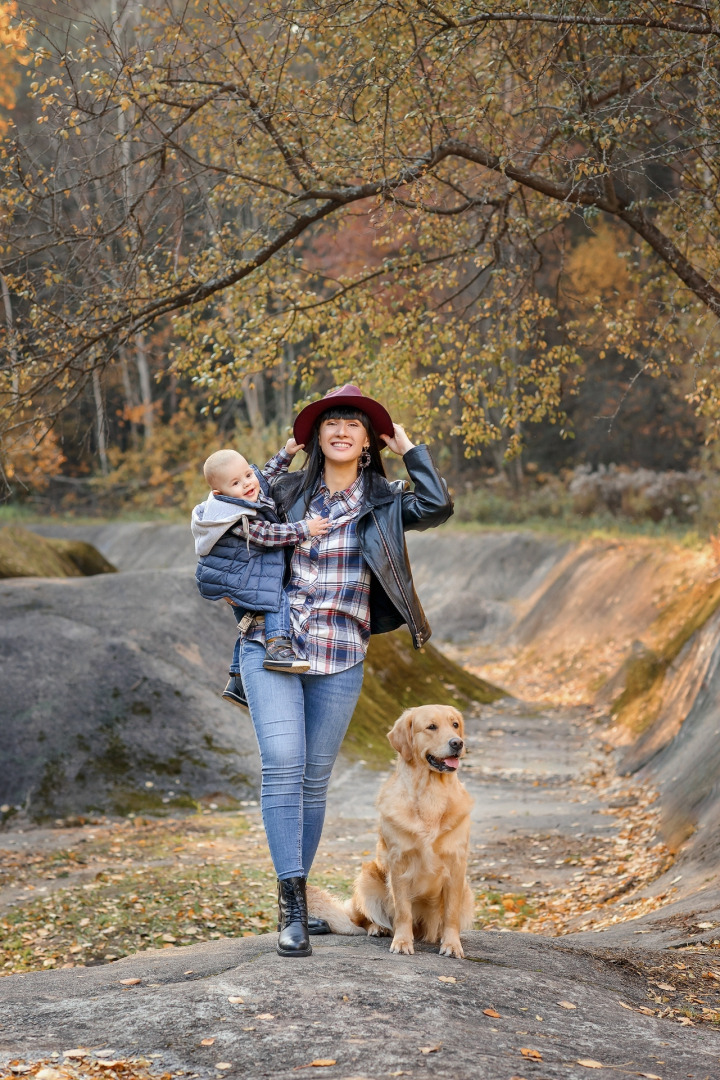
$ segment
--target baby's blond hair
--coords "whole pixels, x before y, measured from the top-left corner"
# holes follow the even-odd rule
[[[238,452],[232,449],[222,449],[210,455],[206,460],[203,467],[204,478],[212,490],[217,487],[217,481],[219,472],[232,462],[236,458],[244,460]]]

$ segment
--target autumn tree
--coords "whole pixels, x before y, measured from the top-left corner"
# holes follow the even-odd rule
[[[513,450],[527,422],[563,418],[563,386],[598,332],[642,371],[667,374],[692,363],[691,398],[712,429],[720,413],[717,352],[719,214],[717,145],[720,125],[718,4],[654,0],[581,2],[447,4],[416,1],[189,3],[147,8],[130,33],[120,32],[121,10],[93,23],[86,41],[46,39],[35,25],[34,129],[13,131],[3,143],[0,179],[2,269],[18,316],[3,328],[0,392],[8,433],[25,401],[55,416],[124,356],[152,326],[169,326],[169,364],[205,395],[209,408],[241,392],[251,374],[288,361],[308,383],[320,366],[339,381],[351,377],[414,410],[418,428],[455,432],[470,453],[489,443]],[[630,288],[594,300],[591,319],[569,316],[559,299],[568,282],[568,253],[580,230],[595,230],[603,219],[618,226]],[[323,260],[323,237],[345,231],[359,215],[377,238],[362,265]]]

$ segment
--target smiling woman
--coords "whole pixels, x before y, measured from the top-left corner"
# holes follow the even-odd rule
[[[430,638],[430,629],[414,589],[403,532],[439,525],[452,515],[452,501],[425,445],[415,446],[378,401],[364,396],[358,387],[348,384],[303,409],[294,424],[295,442],[305,444],[307,459],[303,470],[288,475],[282,450],[274,463],[278,476],[272,489],[281,515],[289,521],[320,517],[328,521],[328,530],[295,546],[290,563],[289,596],[293,644],[299,654],[306,656],[310,668],[305,674],[284,674],[264,668],[264,627],[256,618],[248,628],[240,610],[235,613],[241,628],[234,679],[242,679],[260,750],[262,765],[262,814],[272,858],[277,873],[280,933],[277,952],[288,957],[310,955],[309,932],[326,933],[330,928],[319,919],[308,926],[306,883],[322,833],[327,790],[332,768],[361,691],[364,659],[371,634],[392,631],[406,622],[418,649]],[[405,481],[388,482],[381,456],[381,439],[392,452],[402,456],[415,490]]]

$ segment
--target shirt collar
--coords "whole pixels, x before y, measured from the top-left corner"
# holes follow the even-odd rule
[[[344,502],[349,511],[353,509],[362,501],[363,487],[363,474],[361,471],[354,482],[347,488],[330,495],[325,480],[324,473],[321,482],[319,492],[323,497],[329,500],[333,499]]]

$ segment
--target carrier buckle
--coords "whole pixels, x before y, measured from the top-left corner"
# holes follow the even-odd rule
[[[251,612],[246,612],[238,623],[238,632],[243,634],[248,632],[252,626],[255,620],[255,613]]]

